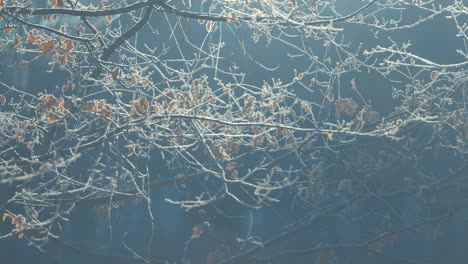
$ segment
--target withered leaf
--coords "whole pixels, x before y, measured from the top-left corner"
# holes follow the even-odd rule
[[[340,98],[342,99],[338,99],[334,102],[335,110],[336,117],[339,118],[341,113],[343,113],[343,112],[350,116],[353,115],[357,106],[357,105],[353,100],[352,98]]]

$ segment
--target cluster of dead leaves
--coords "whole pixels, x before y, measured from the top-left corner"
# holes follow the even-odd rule
[[[258,146],[263,144],[264,142],[264,136],[262,135],[257,135],[253,137],[251,143],[250,143],[252,147],[252,148],[256,148]]]
[[[48,111],[52,111],[54,107],[58,107],[59,105],[63,104],[64,99],[58,99],[56,98],[52,95],[44,95],[40,97],[39,101],[36,105],[35,108],[36,112]]]
[[[238,163],[235,162],[229,162],[226,166],[226,170],[231,173],[230,174],[233,178],[237,178],[238,176],[238,171],[234,168],[236,168],[236,164]]]
[[[211,90],[205,88],[200,84],[192,84],[192,88],[188,91],[178,91],[167,89],[165,89],[161,95],[156,96],[154,103],[155,103],[154,108],[155,113],[157,113],[164,110],[168,113],[173,113],[179,110],[190,110],[200,105],[200,102],[207,103],[215,99]]]
[[[74,61],[76,57],[73,53],[74,45],[71,39],[66,39],[59,43],[51,39],[45,40],[43,36],[34,32],[33,30],[28,33],[27,42],[30,44],[40,46],[43,54],[48,54],[54,51],[58,51],[52,56],[52,60],[57,61],[61,68],[65,68],[69,60]],[[19,43],[20,39],[19,37],[17,41]]]
[[[56,98],[52,95],[42,95],[39,100],[35,107],[35,111],[38,113],[42,113],[46,116],[46,120],[50,123],[55,123],[59,117],[64,116],[69,113],[74,113],[78,111],[79,107],[77,103],[69,100],[67,101],[63,98]]]
[[[73,61],[74,62],[76,58],[77,57],[73,54],[73,50],[74,46],[72,41],[68,39],[66,40],[65,40],[59,45],[58,50],[52,57],[52,60],[57,61],[61,69],[66,67],[69,60]]]
[[[101,117],[102,120],[107,123],[114,118],[114,115],[111,110],[110,106],[109,106],[102,100],[99,101],[89,102],[85,105],[84,111],[95,114]]]
[[[222,141],[220,140],[215,141],[211,144],[210,149],[214,157],[219,160],[224,160],[228,161],[231,160],[232,154],[236,153],[239,149],[239,145],[228,138],[228,139]]]
[[[357,104],[350,98],[343,98],[335,100],[334,104],[335,108],[335,114],[338,119],[342,113],[345,113],[350,116],[352,116],[354,113],[357,106]]]
[[[10,219],[12,225],[15,225],[15,227],[12,231],[12,234],[17,234],[19,238],[23,238],[24,236],[24,228],[26,224],[26,218],[20,214],[21,215],[16,215],[8,211],[3,214],[2,222],[3,221],[7,221],[5,220]]]
[[[149,107],[149,102],[146,98],[146,97],[143,96],[139,98],[139,99],[132,102],[132,109],[130,114],[132,119],[139,119],[143,117],[144,113],[148,111]]]

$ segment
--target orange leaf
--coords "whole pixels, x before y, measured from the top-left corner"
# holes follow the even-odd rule
[[[68,81],[67,83],[65,83],[62,87],[62,91],[65,92],[68,88],[70,84]]]
[[[10,27],[5,27],[4,29],[4,33],[7,34],[9,34],[12,30],[12,28]]]
[[[104,108],[105,103],[103,103],[105,102],[101,100],[101,102],[100,100],[97,106],[97,107],[99,110]]]
[[[227,164],[226,169],[229,171],[233,171],[235,167],[236,163],[235,162],[231,162]]]
[[[21,38],[17,33],[14,38],[13,43],[14,45],[18,45],[20,43],[21,39]]]
[[[67,50],[69,50],[73,49],[73,42],[71,40],[67,39],[68,40],[64,40],[62,44],[63,48]]]
[[[63,98],[60,98],[56,100],[55,103],[57,107],[64,107],[65,102]]]
[[[49,123],[53,123],[57,121],[57,117],[54,115],[49,115],[48,120]]]
[[[34,35],[30,32],[29,31],[28,38],[28,43],[33,44],[34,44],[36,39]]]
[[[231,170],[231,176],[235,178],[239,177],[238,176],[238,171],[237,170],[233,170],[232,172]]]
[[[67,56],[66,54],[62,56],[59,59],[59,63],[61,68],[65,68],[67,64],[68,58],[67,60]]]
[[[51,41],[47,41],[43,43],[42,50],[43,54],[46,54],[55,49],[54,41],[50,40]]]
[[[139,99],[139,101],[140,107],[144,109],[145,111],[149,106],[149,101],[145,98],[147,97],[143,97]]]
[[[53,0],[53,3],[52,4],[54,8],[63,8],[64,6],[64,1],[62,0]]]

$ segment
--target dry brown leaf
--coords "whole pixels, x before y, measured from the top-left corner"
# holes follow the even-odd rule
[[[42,49],[43,54],[46,54],[50,52],[51,51],[55,50],[55,46],[54,41],[50,40],[45,42],[44,41],[42,48]]]
[[[337,99],[334,103],[335,108],[336,112],[336,117],[339,118],[341,113],[343,113],[343,112],[350,116],[353,115],[357,106],[357,104],[350,98],[345,98],[343,99]]]

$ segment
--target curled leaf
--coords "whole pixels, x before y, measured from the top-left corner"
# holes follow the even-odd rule
[[[206,22],[205,27],[207,31],[207,32],[211,32],[213,28],[213,22],[210,20]]]

